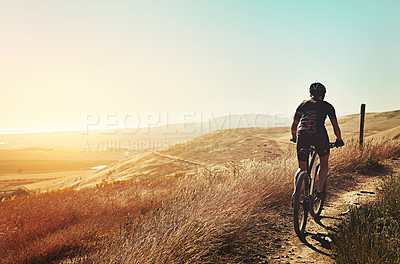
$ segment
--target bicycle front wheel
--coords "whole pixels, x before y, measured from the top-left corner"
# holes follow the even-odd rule
[[[301,172],[298,176],[295,189],[293,201],[294,217],[294,228],[296,233],[299,237],[303,235],[305,231],[309,209],[307,200],[309,184],[308,180],[308,176],[306,172]]]

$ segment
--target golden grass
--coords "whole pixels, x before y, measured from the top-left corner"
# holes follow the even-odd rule
[[[156,208],[163,199],[168,199],[174,189],[176,179],[166,179],[162,181],[145,181],[138,183],[110,184],[105,187],[98,187],[77,191],[69,190],[55,191],[34,196],[18,198],[0,203],[0,254],[3,263],[40,263],[64,258],[66,256],[90,249],[97,243],[101,243],[104,238],[114,233],[129,214],[133,215]]]
[[[0,253],[2,263],[40,263],[54,261],[62,261],[72,263],[192,263],[200,262],[211,263],[219,262],[234,263],[251,257],[255,248],[265,241],[256,241],[257,237],[264,236],[273,227],[276,220],[275,207],[289,205],[293,186],[292,177],[297,166],[294,147],[284,152],[276,159],[269,162],[253,160],[244,160],[240,162],[230,162],[220,166],[206,168],[195,176],[187,176],[177,172],[174,177],[160,177],[156,179],[133,182],[108,183],[103,185],[78,191],[68,190],[39,195],[0,203]],[[355,146],[358,142],[350,142],[342,149],[333,149],[332,154],[331,167],[333,173],[364,171],[371,168],[371,160],[379,163],[383,158],[399,155],[400,143],[396,141],[368,142],[362,150]],[[271,239],[266,235],[264,240]]]
[[[284,159],[272,165],[267,163],[254,161],[244,161],[238,164],[229,164],[224,168],[207,170],[196,177],[187,179],[179,179],[179,194],[173,199],[154,210],[140,217],[131,217],[126,223],[120,234],[104,248],[85,257],[81,262],[106,263],[194,263],[203,262],[208,263],[236,261],[246,257],[247,253],[245,246],[249,243],[249,232],[253,231],[259,221],[268,221],[269,214],[272,206],[283,203],[287,204],[290,197],[292,185],[291,175],[293,170],[293,159]]]
[[[365,142],[362,147],[357,140],[352,140],[347,143],[345,147],[334,150],[330,158],[331,170],[337,173],[350,173],[352,172],[367,173],[372,170],[381,169],[381,160],[399,156],[400,154],[400,143],[399,139],[382,138],[377,140],[372,139]]]

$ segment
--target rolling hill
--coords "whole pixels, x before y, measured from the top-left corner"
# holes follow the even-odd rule
[[[288,119],[282,116],[274,116],[259,114],[232,115],[216,117],[201,114],[200,122],[194,122],[194,115],[188,115],[185,123],[179,123],[160,126],[154,126],[135,128],[100,130],[46,132],[34,133],[0,134],[0,191],[10,193],[24,185],[37,190],[52,190],[66,185],[60,185],[60,180],[72,179],[68,186],[83,179],[92,178],[93,168],[98,168],[133,156],[136,164],[143,164],[137,168],[139,175],[150,173],[149,177],[154,177],[154,172],[160,169],[157,164],[161,163],[170,168],[168,174],[182,167],[184,171],[193,170],[195,166],[182,166],[176,158],[172,164],[170,159],[154,151],[167,148],[190,139],[218,130],[254,127],[271,127],[284,126],[288,124]],[[114,179],[119,177],[113,176],[109,179]],[[154,152],[152,157],[148,152]]]
[[[178,174],[193,175],[200,169],[224,164],[228,162],[235,162],[245,159],[270,160],[279,155],[284,150],[291,148],[294,152],[294,146],[289,141],[291,130],[287,127],[265,128],[255,127],[248,128],[236,128],[219,130],[196,137],[174,145],[154,150],[150,150],[115,162],[99,170],[57,180],[46,181],[33,184],[25,185],[28,189],[35,190],[40,189],[57,189],[70,187],[79,189],[94,186],[99,183],[128,180],[138,181],[142,179],[169,177]],[[400,110],[381,113],[367,113],[365,124],[365,137],[370,139],[382,137],[395,138],[400,137]],[[359,136],[359,115],[350,115],[339,118],[339,122],[345,141]],[[331,125],[326,124],[332,141],[334,138]]]

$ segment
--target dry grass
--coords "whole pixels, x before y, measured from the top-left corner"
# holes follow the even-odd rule
[[[224,168],[208,169],[196,178],[186,179],[181,179],[179,187],[181,191],[174,199],[155,210],[139,218],[135,217],[129,219],[119,236],[114,239],[107,247],[85,258],[81,263],[197,263],[236,262],[249,257],[248,245],[251,237],[249,233],[253,231],[259,221],[267,221],[272,207],[277,204],[288,203],[292,187],[291,175],[293,170],[293,159],[284,159],[274,165],[253,161],[244,161],[239,164],[230,163]]]
[[[74,263],[212,263],[220,262],[233,263],[249,261],[256,255],[255,248],[270,239],[267,234],[263,242],[254,240],[272,229],[277,218],[273,215],[276,206],[288,205],[293,186],[292,177],[297,165],[293,147],[271,163],[262,161],[248,160],[207,168],[195,176],[188,177],[179,173],[174,177],[161,177],[155,180],[143,180],[139,182],[124,182],[75,191],[69,190],[13,200],[0,203],[0,247],[1,263],[41,263],[55,261]],[[346,147],[332,151],[332,172],[345,172],[364,171],[370,169],[373,161],[379,164],[382,159],[399,154],[400,142],[370,142],[361,150],[355,146],[356,142],[347,143]]]
[[[345,147],[334,150],[330,158],[331,170],[336,173],[350,173],[355,172],[368,174],[372,170],[378,170],[382,168],[381,162],[385,159],[400,156],[400,139],[392,139],[384,138],[377,140],[367,140],[361,148],[358,141],[354,140],[348,141]]]
[[[68,190],[39,195],[0,203],[0,253],[2,257],[1,263],[39,263],[64,260],[69,257],[84,256],[89,257],[96,263],[109,259],[116,258],[134,262],[135,257],[141,264],[160,258],[173,262],[182,259],[193,260],[207,258],[218,258],[221,252],[233,252],[248,237],[246,233],[252,225],[267,213],[266,209],[289,199],[292,184],[290,179],[293,169],[294,159],[283,159],[274,165],[252,161],[245,161],[236,164],[230,163],[223,167],[208,168],[195,177],[186,177],[179,173],[176,177],[144,181],[137,183],[128,182],[87,189],[79,191]]]
[[[156,208],[163,199],[168,199],[175,188],[176,179],[171,178],[160,181],[144,181],[139,183],[109,184],[104,187],[98,187],[79,191],[65,190],[42,194],[35,196],[18,198],[0,203],[0,254],[2,263],[42,263],[62,259],[66,256],[92,249],[97,242],[99,246],[104,238],[113,234],[129,215],[133,215]]]

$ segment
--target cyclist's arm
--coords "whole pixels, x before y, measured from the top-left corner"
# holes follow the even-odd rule
[[[297,130],[298,125],[300,120],[299,118],[294,118],[293,121],[291,128],[291,130],[292,138],[296,138]]]
[[[341,131],[338,124],[336,117],[330,117],[330,120],[333,127],[334,133],[337,139],[338,140],[342,140],[341,135]]]
[[[298,125],[300,121],[302,114],[303,110],[303,106],[306,101],[303,101],[297,108],[293,118],[293,122],[291,128],[292,139],[295,139],[297,136],[297,131]]]

